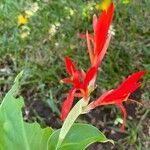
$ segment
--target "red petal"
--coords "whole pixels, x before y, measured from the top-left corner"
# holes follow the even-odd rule
[[[72,75],[73,75],[73,73],[78,71],[75,66],[73,62],[70,58],[66,56],[65,59],[66,68],[69,74]]]
[[[105,105],[103,102],[106,96],[110,94],[113,90],[109,90],[111,91],[108,91],[102,94],[97,100],[93,102],[93,109],[98,106],[103,105]]]
[[[119,95],[117,96],[122,95],[128,94],[133,92],[138,88],[140,87],[141,83],[139,82],[140,83],[135,83],[131,84],[133,83],[129,84],[127,85],[129,86],[122,86],[118,88],[118,92],[116,92],[116,95]]]
[[[138,80],[142,77],[143,77],[146,72],[144,71],[141,71],[137,72],[129,76],[120,86],[120,87],[124,87],[130,85],[128,84],[133,84],[137,82],[138,82]]]
[[[109,27],[111,23],[113,16],[114,11],[114,7],[113,3],[111,3],[107,11],[103,11],[102,14],[101,13],[98,19],[97,24],[95,28],[95,47],[96,45],[95,50],[95,55],[99,55],[99,54],[103,47],[108,33]]]
[[[119,108],[122,110],[123,114],[123,122],[121,127],[121,131],[124,131],[125,125],[127,114],[126,110],[122,103],[115,104],[120,107]]]
[[[97,16],[95,15],[93,15],[93,27],[94,33],[95,35],[95,30],[97,22]]]
[[[107,20],[106,15],[106,11],[104,11],[100,16],[98,19],[97,25],[95,29],[95,55],[98,55],[102,48],[104,44],[108,30],[107,32],[107,26],[108,26],[107,22],[106,18]]]
[[[74,88],[70,90],[66,99],[63,104],[61,112],[61,120],[64,121],[68,114],[73,104],[74,96],[74,95],[76,91],[76,89]]]
[[[140,82],[136,82],[146,73],[144,71],[140,71],[140,72],[135,73],[127,78],[117,89],[112,90],[105,93],[94,102],[95,107],[96,106],[101,105],[105,105],[117,103],[121,103],[126,100],[127,100],[128,96],[138,88],[141,84]]]
[[[97,68],[103,59],[105,55],[109,45],[111,37],[111,34],[109,34],[106,41],[102,50],[98,56],[95,56],[94,60],[93,64],[94,62],[94,65],[97,65]]]
[[[91,43],[90,41],[88,31],[86,34],[87,44],[89,55],[91,63],[92,65],[93,63],[93,57],[94,59],[93,54]]]
[[[108,102],[112,102],[110,101],[116,102],[114,101],[119,102],[119,101],[122,102],[123,101],[125,97],[126,97],[131,93],[135,91],[140,85],[140,83],[136,83],[138,84],[133,84],[126,86],[128,87],[118,88],[116,89],[108,95],[107,95],[103,101],[105,101],[105,103]]]
[[[115,4],[111,3],[107,11],[107,14],[109,18],[108,19],[108,25],[110,26],[111,23],[113,18],[114,10],[114,5]]]
[[[89,83],[94,77],[95,76],[97,71],[96,67],[91,67],[93,68],[90,68],[86,74],[84,82],[84,84],[86,87],[86,89]]]

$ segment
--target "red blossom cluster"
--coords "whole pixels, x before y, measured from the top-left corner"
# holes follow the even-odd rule
[[[93,27],[94,33],[89,35],[88,31],[86,34],[81,34],[81,37],[86,37],[89,56],[91,64],[91,65],[86,73],[82,70],[78,70],[71,59],[69,57],[65,57],[65,62],[67,71],[70,76],[69,78],[66,78],[61,81],[66,82],[70,82],[73,86],[70,91],[69,91],[66,99],[63,104],[61,114],[61,119],[64,121],[73,105],[74,99],[76,97],[80,97],[84,99],[85,101],[89,101],[89,98],[92,91],[94,91],[95,87],[95,83],[98,71],[98,69],[104,57],[108,47],[111,38],[112,32],[111,34],[110,28],[114,12],[114,5],[115,4],[111,3],[108,8],[108,9],[103,11],[99,16],[98,19],[94,14],[93,19]],[[123,102],[128,100],[131,101],[135,101],[130,99],[129,98],[130,94],[136,90],[141,84],[139,80],[145,73],[145,71],[141,71],[133,74],[126,79],[118,88],[110,90],[101,95],[98,99],[94,101],[87,105],[88,106],[84,109],[88,111],[93,109],[98,106],[105,105],[114,104],[120,107],[120,108],[123,112],[124,116],[123,123],[121,129],[124,130],[124,126],[127,114],[126,111],[125,107],[123,106]]]

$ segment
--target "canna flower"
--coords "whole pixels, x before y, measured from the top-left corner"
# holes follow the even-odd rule
[[[88,97],[89,93],[88,90],[92,83],[91,82],[96,73],[96,69],[95,67],[91,67],[87,72],[88,73],[83,72],[83,70],[79,71],[75,66],[73,62],[70,58],[66,56],[65,59],[66,69],[68,73],[70,76],[70,78],[65,78],[60,81],[63,82],[67,82],[72,83],[74,87],[78,90],[80,90],[81,94],[80,97]]]
[[[73,104],[74,98],[77,97],[84,97],[85,101],[86,99],[87,101],[90,94],[94,89],[92,82],[93,77],[94,77],[96,72],[96,68],[94,67],[90,68],[87,72],[87,73],[82,72],[84,71],[79,71],[75,66],[71,59],[69,57],[65,57],[65,59],[66,69],[71,78],[65,78],[60,81],[63,82],[68,82],[73,84],[73,87],[69,92],[66,99],[63,104],[61,114],[61,120],[63,120],[64,121],[70,110]]]
[[[86,73],[83,70],[79,71],[75,66],[73,62],[69,57],[65,57],[65,61],[66,69],[68,73],[70,76],[70,78],[66,78],[60,81],[64,82],[67,82],[73,84],[73,88],[70,90],[64,103],[62,107],[61,115],[61,119],[64,120],[68,114],[73,104],[74,98],[77,97],[81,97],[85,99],[85,100],[89,100],[90,93],[95,89],[95,83],[98,67],[104,56],[106,52],[110,40],[111,34],[108,35],[108,33],[112,19],[114,10],[114,6],[112,2],[106,11],[105,9],[98,18],[95,15],[93,18],[93,23],[94,35],[88,34],[88,32],[84,35],[82,36],[86,36],[89,55],[91,63],[91,66]],[[92,45],[94,49],[92,51]]]
[[[101,13],[98,18],[94,15],[93,18],[93,27],[94,33],[93,35],[88,33],[88,32],[85,34],[81,34],[80,37],[86,37],[87,41],[88,52],[89,54],[90,61],[92,66],[96,66],[98,68],[107,50],[111,37],[112,33],[109,29],[110,29],[113,16],[114,12],[114,5],[115,4],[111,3],[108,8]]]
[[[24,25],[28,23],[28,18],[27,20],[26,16],[20,15],[18,17],[18,25]]]
[[[123,114],[123,122],[120,130],[124,130],[127,114],[126,110],[122,102],[129,101],[138,103],[140,103],[136,101],[129,98],[130,94],[134,92],[137,88],[139,88],[141,84],[139,81],[144,75],[146,71],[140,71],[135,73],[130,76],[118,86],[118,88],[110,90],[101,95],[98,99],[94,101],[89,104],[90,96],[91,92],[95,89],[95,84],[97,73],[98,68],[107,50],[112,34],[111,24],[113,16],[114,10],[114,4],[112,3],[99,15],[98,19],[94,14],[93,19],[93,27],[94,33],[89,35],[88,31],[86,34],[82,34],[79,36],[84,37],[86,37],[89,56],[91,64],[91,66],[86,73],[82,70],[78,70],[71,59],[69,57],[65,57],[65,61],[66,69],[70,77],[60,80],[63,82],[71,83],[73,86],[70,91],[69,91],[66,99],[63,104],[61,112],[61,119],[64,121],[72,107],[75,97],[80,97],[87,102],[87,104],[83,109],[83,113],[85,113],[99,106],[108,105],[112,104],[116,105],[122,110]]]
[[[130,94],[134,92],[136,89],[140,87],[141,83],[138,81],[144,76],[145,72],[146,71],[140,71],[138,72],[137,72],[128,77],[122,84],[118,86],[118,88],[110,90],[106,92],[95,101],[89,104],[90,105],[86,107],[89,109],[94,109],[96,107],[104,105],[108,105],[113,104],[118,106],[122,111],[124,116],[123,121],[123,125],[122,123],[121,129],[123,132],[125,123],[126,120],[127,114],[125,107],[123,106],[123,102],[128,101],[132,101],[138,103],[140,103],[134,100],[130,99],[129,98]]]
[[[127,114],[126,110],[123,104],[123,102],[128,101],[139,103],[139,102],[129,98],[130,94],[134,92],[137,88],[139,88],[141,84],[139,81],[144,75],[146,71],[140,71],[135,73],[130,76],[118,86],[118,88],[110,90],[101,95],[98,99],[94,101],[89,104],[90,96],[91,92],[95,89],[95,84],[97,73],[98,68],[107,50],[111,37],[112,33],[111,28],[111,24],[113,16],[114,10],[114,5],[112,2],[108,7],[108,8],[103,11],[98,18],[94,15],[93,18],[93,26],[94,34],[89,34],[88,32],[85,34],[81,34],[81,37],[86,37],[89,56],[91,64],[91,66],[86,73],[82,70],[81,71],[77,69],[73,62],[69,57],[65,57],[66,70],[70,76],[69,78],[66,78],[61,81],[64,82],[71,83],[73,86],[69,92],[66,99],[63,104],[61,112],[61,119],[64,121],[72,107],[75,97],[80,97],[87,102],[87,105],[83,107],[83,113],[89,112],[91,110],[99,106],[107,105],[111,105],[112,104],[116,105],[122,110],[123,114],[123,122],[121,128],[122,132],[124,130]]]

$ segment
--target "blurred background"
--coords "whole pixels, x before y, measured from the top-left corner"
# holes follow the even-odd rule
[[[80,33],[84,33],[87,31],[92,32],[92,18],[93,14],[99,14],[101,10],[100,0],[14,0],[1,0],[0,3],[0,102],[11,86],[16,75],[22,70],[24,70],[24,76],[21,87],[20,94],[24,97],[26,106],[23,109],[24,120],[29,122],[38,121],[44,127],[47,125],[56,128],[60,128],[62,124],[60,117],[60,111],[62,103],[65,97],[71,85],[61,84],[60,80],[67,76],[63,59],[64,55],[70,56],[79,68],[83,68],[87,69],[90,63],[88,57],[86,43],[85,39],[81,39],[79,36]],[[114,139],[116,142],[114,146],[108,143],[104,144],[94,144],[87,149],[90,150],[98,150],[102,149],[107,150],[113,149],[114,150],[148,150],[150,147],[150,63],[150,0],[115,0],[116,7],[113,22],[113,27],[114,35],[111,40],[110,46],[101,66],[97,81],[98,86],[92,98],[94,99],[105,91],[116,87],[126,77],[136,71],[142,70],[146,70],[147,74],[142,81],[142,87],[130,96],[135,99],[143,103],[143,106],[138,106],[133,103],[125,103],[128,114],[125,133],[120,133],[119,130],[122,120],[122,114],[117,107],[113,106],[102,107],[92,111],[86,115],[81,116],[77,122],[82,122],[91,123],[105,133],[107,137]]]

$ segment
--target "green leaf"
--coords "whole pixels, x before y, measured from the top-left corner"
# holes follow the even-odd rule
[[[87,105],[88,101],[88,100],[86,101],[82,98],[81,100],[77,102],[75,106],[72,108],[64,122],[62,128],[61,128],[58,140],[57,147],[59,147],[63,141],[65,137],[68,133],[73,124],[79,115],[82,114],[83,110],[83,107]]]
[[[77,124],[74,124],[68,133],[66,137],[59,148],[57,149],[56,146],[56,142],[58,142],[58,138],[60,131],[61,130],[56,130],[51,136],[49,140],[48,146],[48,150],[84,150],[86,148],[91,144],[95,142],[103,142],[101,143],[109,142],[113,143],[113,141],[106,138],[104,134],[101,132],[95,127],[91,125],[87,124],[75,123]]]
[[[40,125],[37,123],[28,124],[30,123],[24,123],[26,132],[26,134],[28,141],[31,150],[46,150],[47,148],[47,142],[50,136],[51,135],[53,130],[52,129],[48,127],[43,129],[41,129]]]
[[[22,71],[17,77],[15,80],[15,82],[10,91],[7,93],[0,106],[0,150],[9,150],[13,149],[18,150],[34,150],[32,149],[41,150],[46,150],[47,148],[47,143],[48,139],[52,132],[52,130],[51,128],[47,128],[43,129],[36,123],[28,124],[30,123],[25,123],[23,120],[22,112],[21,110],[24,105],[24,102],[22,97],[16,98],[14,97],[17,93],[19,86],[19,79],[20,79],[22,75]]]
[[[16,77],[14,83],[14,84],[7,94],[8,95],[16,96],[16,95],[18,92],[20,84],[19,80],[20,80],[23,74],[23,71],[21,71]],[[6,101],[7,101],[7,100],[6,99]]]

